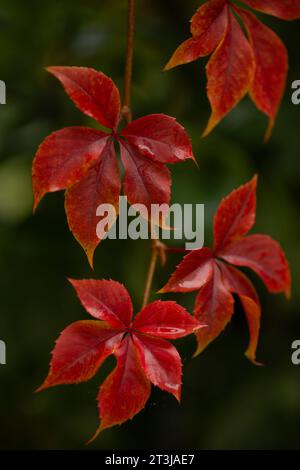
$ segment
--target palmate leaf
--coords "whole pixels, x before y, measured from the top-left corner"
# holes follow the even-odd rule
[[[167,64],[164,70],[168,70],[179,65],[188,63],[202,57],[212,54],[206,68],[207,80],[207,93],[212,109],[212,113],[203,135],[208,135],[221,120],[233,109],[244,96],[248,93],[256,106],[270,119],[266,133],[266,139],[270,136],[285,88],[288,68],[288,56],[285,46],[277,35],[260,21],[249,11],[239,7],[232,0],[208,0],[200,7],[191,20],[191,38],[182,43],[177,49]],[[290,20],[300,18],[300,0],[242,0],[245,4],[259,11],[276,16],[282,19]],[[245,31],[240,27],[239,21],[243,26]]]
[[[99,219],[96,215],[96,209],[101,204],[112,204],[118,214],[118,200],[121,190],[121,182],[115,148],[115,143],[120,146],[122,160],[125,170],[123,189],[130,203],[144,204],[148,210],[143,216],[148,218],[151,214],[149,210],[151,204],[168,204],[170,200],[171,178],[166,164],[175,163],[194,158],[191,143],[185,130],[174,118],[161,114],[152,114],[134,121],[118,132],[121,115],[119,91],[112,80],[102,73],[89,68],[79,67],[49,67],[48,71],[60,80],[65,90],[78,108],[84,113],[94,119],[101,125],[107,128],[108,132],[82,127],[73,127],[60,130],[46,138],[37,151],[32,168],[32,177],[34,197],[34,210],[46,193],[66,189],[65,207],[70,230],[86,252],[89,261],[92,266],[94,252],[100,241],[96,233],[96,227]],[[109,230],[114,221],[112,220],[105,233]]]
[[[92,440],[103,430],[132,418],[143,409],[150,395],[151,383],[172,394],[180,402],[182,366],[180,357],[175,347],[165,339],[183,338],[201,328],[203,324],[186,312],[184,308],[172,301],[157,301],[147,305],[133,320],[133,310],[130,297],[124,286],[115,281],[99,280],[70,280],[82,304],[89,314],[97,320],[78,321],[68,326],[60,335],[53,351],[49,374],[38,391],[57,385],[83,382],[93,377],[106,358],[113,354],[116,359],[116,366],[100,387],[98,398],[100,425]]]
[[[256,234],[252,235],[246,235],[254,224],[256,208],[256,190],[257,177],[232,192],[222,200],[214,217],[214,251],[206,248],[194,250],[185,256],[167,283],[159,292],[182,292],[199,291],[195,301],[194,314],[197,319],[208,326],[196,333],[198,344],[197,355],[221,333],[230,320],[234,310],[232,294],[236,294],[240,298],[248,322],[250,341],[245,355],[256,364],[256,351],[259,335],[261,309],[259,299],[254,287],[248,278],[241,272],[231,265],[248,267],[258,274],[270,292],[275,293],[284,292],[288,297],[290,293],[291,280],[289,266],[284,253],[279,244],[267,235]]]

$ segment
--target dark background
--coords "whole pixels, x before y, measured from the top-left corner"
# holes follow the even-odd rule
[[[252,275],[262,300],[263,313],[258,358],[267,365],[263,368],[255,367],[243,356],[248,337],[245,319],[238,305],[233,320],[224,333],[195,360],[190,360],[195,344],[193,337],[176,342],[184,361],[183,405],[179,406],[172,397],[155,389],[145,409],[132,421],[104,432],[90,449],[190,448],[209,449],[288,449],[300,447],[300,367],[291,365],[291,342],[300,338],[299,302],[300,292],[298,281],[300,277],[299,254],[300,108],[291,104],[291,82],[300,78],[299,42],[300,38],[299,22],[287,23],[264,15],[262,19],[280,35],[288,47],[291,65],[285,96],[271,141],[266,145],[262,144],[266,120],[247,97],[207,139],[199,138],[210,113],[205,91],[205,59],[163,74],[162,69],[175,47],[188,36],[188,20],[201,2],[192,0],[140,0],[138,5],[134,67],[133,100],[134,117],[161,112],[176,116],[185,126],[192,138],[199,171],[190,161],[173,167],[172,202],[206,204],[206,245],[211,242],[212,217],[222,196],[259,173],[258,208],[255,231],[268,233],[280,241],[290,261],[293,274],[293,297],[288,303],[283,296],[270,296],[259,279]],[[95,399],[99,385],[114,363],[111,359],[91,382],[75,386],[63,386],[35,395],[34,390],[43,380],[48,370],[50,352],[60,331],[73,321],[88,318],[65,278],[112,278],[125,283],[132,296],[136,310],[140,307],[149,256],[149,241],[105,241],[97,248],[94,273],[90,270],[85,255],[68,230],[64,213],[62,193],[47,196],[33,218],[31,214],[32,199],[30,175],[32,159],[39,143],[52,131],[70,125],[95,125],[74,107],[59,85],[42,67],[49,65],[78,65],[94,67],[111,76],[122,90],[126,26],[126,0],[70,1],[2,0],[0,8],[0,78],[7,83],[7,104],[0,106],[0,337],[7,345],[7,365],[0,366],[0,448],[5,449],[82,449],[97,427],[98,419]],[[154,288],[158,289],[165,283],[181,256],[171,255],[167,267],[157,271]],[[191,311],[194,295],[168,296],[178,300]]]

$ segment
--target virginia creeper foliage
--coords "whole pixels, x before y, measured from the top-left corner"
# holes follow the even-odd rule
[[[96,227],[99,219],[96,215],[97,208],[100,204],[111,203],[115,208],[117,214],[121,183],[118,164],[114,145],[115,141],[119,143],[121,158],[125,171],[123,188],[130,204],[143,203],[150,213],[151,204],[169,204],[171,179],[167,164],[194,158],[190,141],[183,127],[172,117],[161,114],[152,114],[133,121],[122,130],[118,131],[121,115],[121,109],[119,91],[111,79],[102,73],[90,68],[78,67],[49,67],[48,71],[58,78],[74,103],[82,112],[95,120],[110,131],[105,131],[82,127],[69,127],[55,132],[45,139],[38,150],[33,163],[32,176],[35,208],[46,193],[66,189],[65,206],[69,227],[76,239],[85,250],[91,265],[93,264],[93,254],[100,241],[96,234]],[[112,220],[107,232],[114,222]]]
[[[250,11],[237,6],[234,2],[227,0],[207,0],[198,10],[191,20],[191,38],[182,43],[177,49],[166,66],[167,70],[179,65],[188,63],[205,56],[212,54],[206,67],[207,81],[207,94],[212,109],[212,113],[203,135],[208,135],[223,118],[233,109],[248,92],[256,107],[270,119],[266,135],[267,139],[272,129],[285,88],[288,66],[288,56],[285,46],[279,37]],[[245,4],[259,11],[288,20],[300,18],[300,0],[242,0]]]
[[[57,385],[83,382],[92,379],[108,356],[113,355],[117,361],[115,367],[100,387],[98,401],[100,424],[92,440],[103,430],[131,419],[143,409],[150,395],[151,383],[180,400],[182,365],[177,349],[168,341],[195,333],[198,342],[197,355],[221,333],[230,320],[234,310],[234,294],[239,297],[247,319],[250,339],[245,355],[256,364],[256,351],[259,337],[261,310],[258,294],[248,277],[238,267],[250,268],[258,274],[270,292],[290,294],[291,282],[289,265],[279,244],[266,234],[248,234],[255,222],[257,176],[222,199],[214,218],[214,247],[194,250],[186,255],[160,292],[197,292],[193,316],[175,302],[158,300],[147,305],[158,256],[158,250],[167,251],[165,244],[153,244],[142,309],[134,318],[130,295],[122,284],[111,280],[70,280],[84,308],[95,319],[73,322],[60,335],[53,350],[49,374],[38,391]],[[65,190],[65,207],[69,228],[86,253],[92,267],[95,249],[100,241],[96,235],[97,207],[101,204],[112,204],[117,212],[122,186],[115,145],[119,145],[121,161],[124,168],[123,190],[130,204],[143,204],[147,209],[146,217],[152,213],[151,204],[170,204],[171,175],[166,165],[194,158],[191,144],[185,129],[172,117],[162,114],[153,114],[131,121],[130,94],[132,67],[134,19],[134,1],[130,0],[124,102],[122,108],[119,92],[113,81],[101,72],[86,67],[48,67],[48,71],[58,79],[71,99],[82,112],[97,122],[99,129],[78,126],[65,128],[54,132],[43,141],[36,154],[32,168],[32,178],[35,209],[46,193]],[[285,86],[288,67],[287,51],[281,40],[250,11],[228,0],[207,0],[191,19],[191,38],[179,46],[168,63],[166,69],[212,54],[207,66],[207,92],[212,111],[204,136],[208,134],[248,92],[257,107],[269,117],[268,135],[273,127]],[[283,19],[292,20],[300,17],[300,0],[242,0],[246,6]],[[128,124],[119,131],[123,117]],[[111,220],[108,230],[115,221]]]
[[[250,340],[246,355],[251,361],[256,362],[256,352],[259,335],[261,309],[258,295],[251,281],[240,271],[233,266],[248,267],[257,273],[271,293],[285,292],[289,296],[291,283],[288,263],[282,250],[278,243],[268,236],[260,234],[246,235],[255,223],[256,201],[256,189],[257,179],[255,176],[251,181],[230,193],[221,203],[214,217],[214,249],[204,248],[191,251],[180,263],[168,282],[160,292],[187,292],[199,290],[195,301],[194,314],[197,319],[208,325],[208,327],[196,333],[198,343],[197,354],[204,350],[208,344],[216,338],[230,321],[234,308],[234,300],[232,294],[237,294],[240,299],[245,312],[249,328]]]
[[[111,353],[115,356],[117,363],[115,368],[100,387],[98,398],[100,425],[94,438],[103,430],[132,418],[144,407],[150,395],[151,382],[161,389],[174,395],[180,401],[182,366],[181,359],[175,347],[166,340],[181,338],[201,328],[202,324],[192,316],[186,312],[184,308],[172,301],[157,301],[149,304],[133,319],[133,308],[129,294],[123,285],[115,281],[97,280],[70,280],[83,306],[89,314],[98,320],[78,321],[68,326],[61,334],[54,347],[49,374],[39,391],[55,385],[84,382],[93,377],[103,362]]]

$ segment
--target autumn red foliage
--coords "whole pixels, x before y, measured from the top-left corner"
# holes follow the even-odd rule
[[[172,117],[161,114],[154,114],[143,117],[130,123],[122,130],[118,131],[121,115],[121,108],[119,92],[112,80],[102,73],[89,68],[79,67],[49,67],[48,71],[59,79],[70,97],[78,108],[109,131],[105,131],[83,127],[69,127],[55,132],[45,139],[38,150],[33,163],[32,176],[35,209],[45,193],[66,189],[65,207],[70,230],[86,252],[89,261],[92,266],[95,249],[100,241],[96,233],[96,227],[99,219],[96,214],[97,208],[101,203],[114,205],[117,215],[121,183],[114,142],[118,142],[122,161],[125,171],[123,190],[130,204],[141,203],[150,211],[151,204],[169,204],[170,198],[171,176],[166,164],[175,163],[194,158],[189,138],[183,127]],[[116,220],[111,220],[107,232]]]
[[[191,20],[191,33],[192,37],[181,44],[174,53],[165,68],[167,70],[179,65],[188,63],[205,56],[212,54],[206,68],[207,80],[207,93],[212,109],[212,113],[203,135],[208,135],[223,118],[233,109],[248,92],[256,107],[270,119],[266,135],[266,139],[270,136],[285,87],[288,68],[288,56],[285,46],[281,40],[270,28],[265,25],[250,11],[237,6],[234,2],[227,0],[209,0],[200,7]],[[242,0],[245,4],[259,11],[287,20],[300,19],[300,2],[296,0]]]
[[[108,356],[114,354],[118,364],[101,386],[98,394],[99,414],[101,422],[94,438],[103,430],[132,418],[144,407],[149,397],[152,383],[163,390],[172,394],[180,401],[182,366],[180,356],[174,346],[166,340],[181,338],[204,326],[200,322],[186,312],[184,308],[172,301],[157,301],[149,304],[133,319],[133,309],[130,297],[124,286],[115,281],[97,280],[70,280],[82,304],[89,314],[98,320],[77,321],[66,328],[61,334],[54,348],[49,374],[39,391],[55,385],[77,383],[91,379]]]
[[[197,333],[198,344],[197,355],[221,333],[230,320],[234,309],[234,300],[232,294],[237,294],[243,306],[249,327],[250,340],[246,355],[251,361],[256,362],[256,351],[259,335],[261,310],[258,295],[251,281],[240,271],[233,266],[250,268],[259,275],[270,292],[275,293],[283,292],[289,297],[291,283],[289,266],[284,254],[278,243],[268,236],[260,234],[246,235],[255,223],[256,199],[256,186],[257,180],[256,175],[251,181],[230,193],[221,203],[215,215],[214,222],[214,249],[206,248],[194,250],[185,256],[167,283],[160,292],[188,292],[199,290],[195,303],[194,316],[209,326]]]
[[[198,342],[197,355],[221,333],[230,320],[234,311],[234,295],[239,297],[247,319],[250,338],[246,356],[255,364],[260,327],[261,309],[259,297],[251,281],[239,268],[249,268],[259,275],[270,292],[290,295],[291,279],[288,262],[279,244],[266,234],[248,234],[255,222],[257,176],[223,199],[214,217],[214,246],[191,251],[185,256],[160,293],[198,291],[193,316],[174,301],[148,301],[158,257],[165,261],[169,248],[158,241],[151,245],[152,252],[143,299],[144,308],[134,317],[130,296],[122,284],[111,280],[70,280],[84,308],[95,319],[74,322],[60,334],[53,351],[49,374],[38,391],[57,385],[83,382],[92,378],[108,356],[113,355],[117,361],[115,367],[100,387],[98,398],[100,424],[94,438],[103,430],[132,418],[144,407],[150,395],[151,383],[180,400],[182,365],[177,349],[168,341],[195,333]],[[49,67],[48,71],[58,79],[76,106],[99,125],[99,129],[78,126],[61,129],[48,136],[39,147],[32,165],[32,178],[35,209],[46,193],[65,190],[65,207],[70,230],[84,249],[92,267],[94,252],[100,241],[96,233],[98,205],[111,203],[118,214],[119,196],[122,188],[130,204],[141,203],[149,210],[141,216],[148,217],[152,204],[170,204],[171,177],[167,165],[194,158],[191,144],[185,129],[172,117],[162,114],[153,114],[131,121],[130,97],[135,0],[129,0],[128,37],[124,101],[122,105],[118,89],[112,80],[101,72],[85,67]],[[213,54],[207,65],[207,92],[213,111],[204,134],[208,134],[248,92],[256,106],[269,117],[268,135],[272,129],[285,86],[288,65],[287,52],[281,40],[251,12],[228,0],[209,0],[201,6],[191,21],[191,37],[178,48],[167,65],[167,69]],[[284,0],[244,0],[245,6],[288,20],[300,17],[300,1]],[[125,175],[122,185],[115,146],[117,142]],[[123,129],[119,129],[123,119],[127,122]]]

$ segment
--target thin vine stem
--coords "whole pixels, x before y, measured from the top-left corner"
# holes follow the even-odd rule
[[[160,258],[161,266],[165,265],[166,261],[166,254],[167,248],[165,244],[156,239],[151,240],[151,256],[149,265],[148,270],[145,286],[143,298],[142,308],[144,308],[147,304],[150,296],[155,270],[157,264],[158,258]]]
[[[158,256],[158,251],[155,247],[153,242],[152,240],[151,249],[151,257],[148,270],[146,281],[143,298],[142,307],[143,308],[147,305],[149,298],[153,281],[153,279],[157,262]]]
[[[128,0],[128,13],[127,36],[126,61],[125,68],[124,91],[122,113],[127,123],[129,123],[132,121],[131,102],[132,77],[133,55],[134,34],[135,28],[135,20],[136,0]]]
[[[128,0],[127,36],[126,59],[125,66],[124,89],[123,104],[121,113],[127,123],[131,123],[132,119],[131,103],[132,81],[133,57],[134,41],[136,6],[136,0]],[[150,295],[156,266],[158,258],[160,258],[161,264],[164,265],[166,261],[166,246],[158,240],[151,240],[151,257],[148,269],[146,281],[144,290],[142,306],[143,308],[147,305]]]

